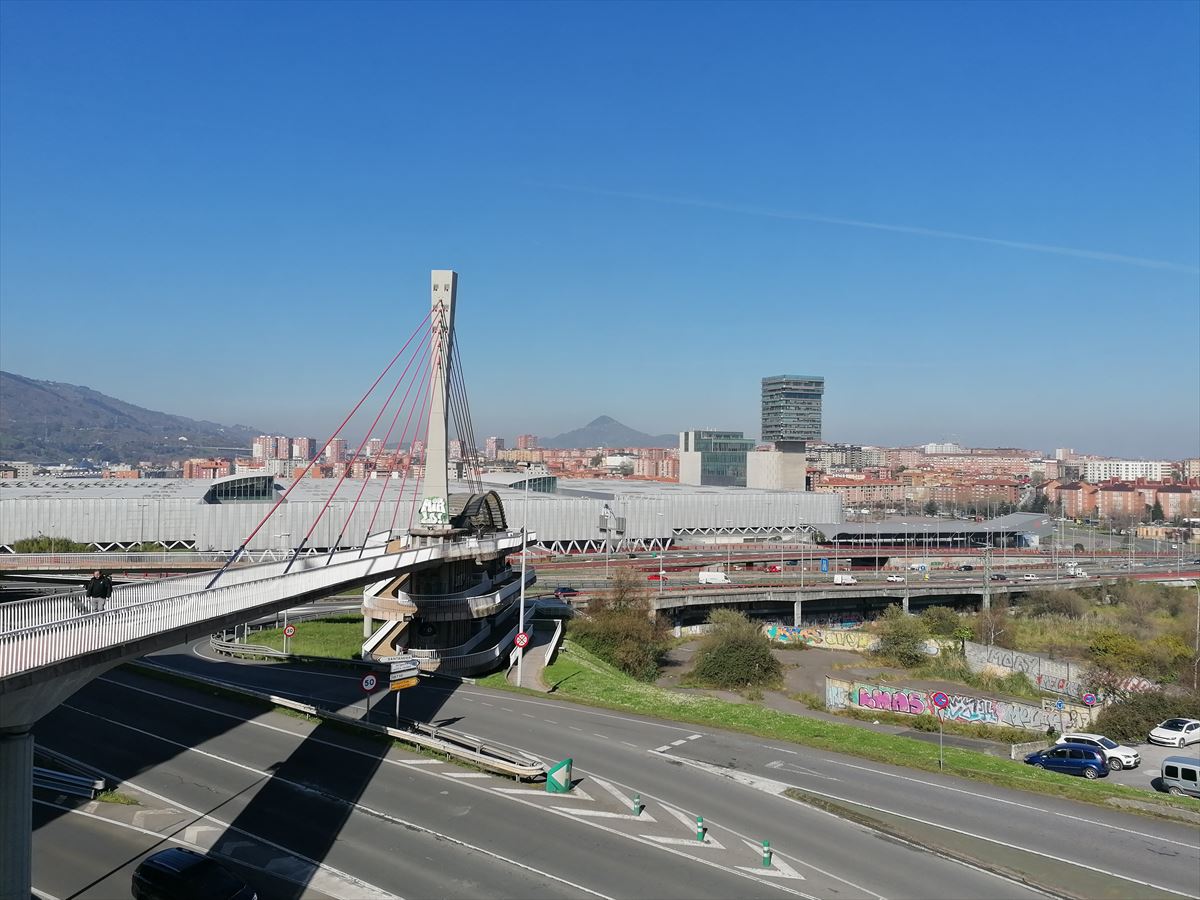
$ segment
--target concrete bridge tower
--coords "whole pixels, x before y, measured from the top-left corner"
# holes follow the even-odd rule
[[[451,533],[449,511],[448,458],[448,412],[449,374],[453,356],[453,334],[457,280],[457,273],[451,270],[431,270],[431,306],[432,354],[430,384],[430,408],[425,456],[424,488],[418,527],[412,529],[413,534],[428,538],[449,537]]]

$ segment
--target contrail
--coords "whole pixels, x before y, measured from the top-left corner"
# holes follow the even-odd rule
[[[908,225],[898,225],[807,213],[777,210],[749,206],[635,192],[600,189],[559,184],[545,185],[555,189],[722,211],[739,214],[787,220],[820,223],[972,242],[1043,253],[1131,265],[1146,268],[1200,274],[1200,268],[1166,261],[1113,253],[989,237]]]

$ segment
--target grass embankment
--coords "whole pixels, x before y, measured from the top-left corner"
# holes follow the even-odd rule
[[[875,732],[851,725],[788,714],[749,703],[732,703],[715,698],[666,690],[628,678],[568,640],[556,661],[544,671],[543,678],[562,697],[579,703],[745,733],[861,757],[889,764],[930,771],[939,771],[937,746],[906,737]],[[1133,801],[1149,807],[1194,810],[1195,803],[1106,782],[1090,782],[1027,767],[1023,764],[953,747],[944,748],[945,773],[1012,788],[1103,804],[1116,800]],[[515,691],[500,673],[480,680],[481,684]]]
[[[289,641],[288,649],[290,653],[303,656],[328,657],[343,659],[357,659],[361,657],[363,619],[359,616],[342,616],[319,620],[308,620],[295,623],[296,633]],[[283,629],[268,629],[251,634],[249,643],[262,645],[281,650],[284,646]]]

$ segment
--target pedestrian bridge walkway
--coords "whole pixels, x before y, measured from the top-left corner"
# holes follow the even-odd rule
[[[325,556],[297,558],[287,572],[287,562],[270,562],[228,570],[217,586],[207,590],[211,572],[115,587],[103,610],[91,612],[82,594],[74,593],[25,600],[0,606],[0,728],[11,727],[35,712],[30,692],[45,692],[49,682],[78,672],[83,678],[65,678],[62,687],[68,694],[99,671],[130,659],[322,596],[366,585],[424,565],[505,553],[521,546],[520,532],[502,532],[486,537],[400,549],[394,544],[344,551]],[[50,690],[43,699],[57,704],[57,691]]]

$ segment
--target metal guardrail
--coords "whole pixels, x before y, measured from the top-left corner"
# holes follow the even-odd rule
[[[0,610],[0,679],[85,654],[127,644],[197,623],[241,613],[253,614],[254,609],[304,594],[336,590],[340,585],[357,582],[428,561],[469,557],[486,550],[520,545],[521,535],[513,533],[500,538],[467,541],[406,550],[394,554],[368,555],[357,559],[357,550],[334,556],[345,560],[282,575],[282,563],[263,568],[279,567],[279,573],[269,577],[251,575],[241,584],[221,584],[209,590],[195,590],[108,606],[101,612],[81,614],[72,607],[68,615],[28,626],[14,621],[5,604]],[[138,587],[154,588],[160,594],[164,581]],[[233,574],[248,575],[254,568],[239,570]]]
[[[105,791],[107,784],[105,779],[86,776],[74,775],[42,767],[34,767],[32,781],[34,787],[53,791],[57,793],[66,794],[94,799],[97,794]]]
[[[310,704],[188,673],[181,673],[167,667],[140,660],[132,665],[170,674],[185,680],[203,683],[301,712],[319,718],[382,734],[427,750],[435,751],[486,770],[522,781],[543,777],[548,769],[541,760],[530,754],[491,744],[476,736],[405,719],[405,729],[379,725]]]
[[[555,620],[556,624],[554,633],[546,651],[544,662],[544,666],[550,666],[563,638],[564,628],[563,619],[560,618]]]

